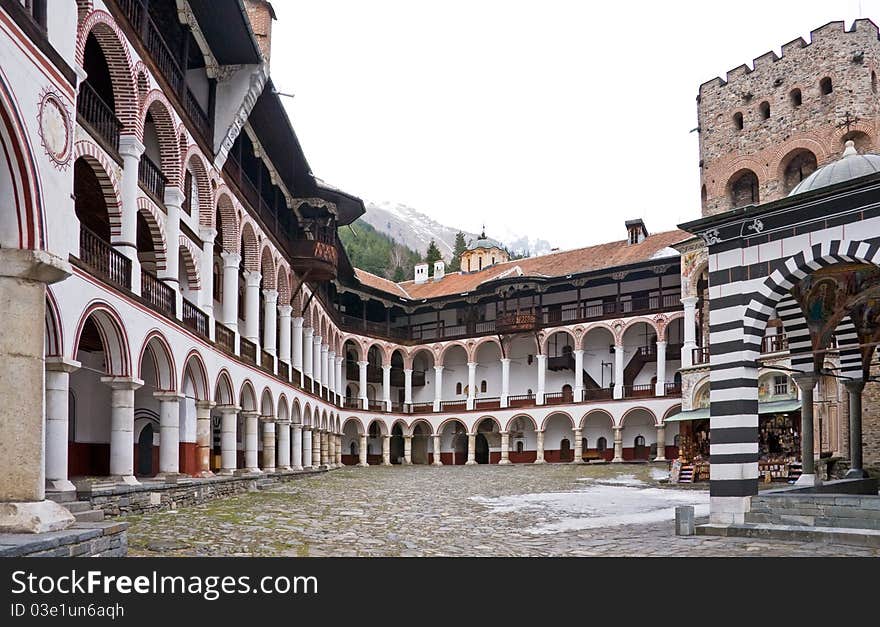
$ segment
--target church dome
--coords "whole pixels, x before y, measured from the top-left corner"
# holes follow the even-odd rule
[[[880,172],[880,154],[860,154],[855,150],[854,142],[851,140],[846,142],[845,149],[841,158],[819,168],[795,186],[789,194],[790,196],[818,189],[871,174]]]

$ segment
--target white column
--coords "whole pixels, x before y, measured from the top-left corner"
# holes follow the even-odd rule
[[[540,405],[544,403],[545,386],[546,376],[546,366],[547,356],[542,354],[536,355],[537,363],[537,386],[536,403]]]
[[[69,375],[80,368],[80,362],[59,358],[46,358],[45,389],[46,393],[45,459],[46,489],[55,492],[64,492],[75,491],[75,487],[68,477],[69,408]]]
[[[468,444],[467,459],[464,465],[473,465],[477,464],[475,457],[475,451],[476,433],[469,432],[467,435],[468,439]]]
[[[217,233],[216,229],[208,227],[200,227],[199,231],[199,235],[202,241],[202,253],[200,261],[201,287],[199,293],[199,304],[201,308],[210,318],[214,318],[213,304],[214,300],[213,281],[214,244]],[[213,334],[213,325],[209,325],[209,330]]]
[[[242,335],[256,345],[257,361],[259,364],[260,356],[259,324],[260,288],[261,274],[256,271],[246,272],[245,315],[245,328]]]
[[[322,343],[319,348],[320,352],[321,366],[321,382],[323,386],[329,388],[330,381],[329,370],[329,354],[328,345]]]
[[[211,470],[210,458],[212,446],[212,426],[211,409],[215,406],[212,401],[198,400],[196,404],[197,461],[198,469],[198,476],[203,477],[212,477],[214,474]]]
[[[665,461],[665,447],[666,443],[665,432],[665,423],[662,423],[656,427],[657,431],[657,454],[654,461]]]
[[[624,349],[622,345],[615,345],[615,360],[614,364],[615,372],[615,381],[613,395],[614,400],[623,398],[624,368]]]
[[[432,436],[433,442],[433,460],[432,465],[437,466],[442,466],[441,455],[441,448],[440,435],[436,434]]]
[[[312,327],[303,327],[302,356],[303,361],[302,368],[303,376],[311,378],[313,375],[313,335],[314,331]]]
[[[221,415],[221,469],[219,474],[230,475],[234,473],[237,467],[237,421],[239,408],[235,406],[223,406],[219,408]]]
[[[476,374],[477,362],[468,362],[468,392],[466,404],[466,408],[469,410],[474,409],[476,394]]]
[[[184,395],[173,392],[156,392],[152,395],[159,401],[160,431],[159,472],[164,476],[173,476],[179,474],[179,440],[180,426],[179,422],[180,408],[180,401]]]
[[[277,450],[277,455],[276,460],[279,471],[287,471],[291,470],[291,444],[290,433],[291,425],[289,421],[285,420],[279,420],[276,424]]]
[[[537,444],[536,457],[535,464],[545,464],[544,453],[544,430],[537,430],[536,433]]]
[[[657,372],[655,390],[655,396],[665,396],[666,372],[666,351],[667,341],[656,341],[657,353]]]
[[[111,387],[110,475],[119,479],[124,483],[135,485],[139,483],[134,476],[134,392],[143,385],[143,381],[131,378],[111,377],[101,377],[101,381]]]
[[[277,352],[276,346],[277,342],[276,336],[277,326],[277,304],[278,292],[275,290],[263,290],[264,324],[263,337],[264,343],[263,350],[275,356]]]
[[[176,301],[175,310],[177,317],[181,318],[182,302],[182,296],[180,292],[179,277],[179,250],[180,228],[180,216],[184,195],[179,187],[165,187],[164,202],[166,210],[165,228],[166,254],[166,268],[158,274],[158,278],[174,289]]]
[[[622,451],[622,434],[623,428],[618,426],[613,426],[614,450],[614,456],[611,462],[623,462]]]
[[[368,409],[367,382],[367,373],[368,361],[358,361],[359,371],[359,393],[363,409]]]
[[[368,451],[367,434],[362,432],[359,436],[359,461],[358,465],[362,467],[368,466],[368,462],[367,449]]]
[[[501,455],[499,463],[501,465],[507,465],[511,463],[509,460],[509,432],[507,431],[500,432],[501,436]]]
[[[292,319],[292,366],[296,371],[303,372],[303,317],[296,317]]]
[[[244,419],[244,431],[245,471],[253,473],[261,473],[258,464],[258,431],[259,413],[255,411],[242,412]]]
[[[412,405],[412,377],[413,371],[410,367],[409,369],[404,369],[404,381],[405,385],[404,394],[404,403],[408,405]]]
[[[345,395],[345,379],[343,373],[344,358],[341,356],[337,356],[335,361],[336,369],[336,393],[342,399]]]
[[[391,389],[390,382],[391,364],[382,366],[383,377],[382,392],[382,400],[386,411],[391,411],[391,395],[390,397]]]
[[[312,455],[312,427],[308,426],[302,427],[302,437],[300,454],[302,459],[302,466],[304,469],[309,468],[313,468]],[[297,470],[296,463],[296,439],[296,424],[293,427],[293,462],[294,470]]]
[[[292,470],[302,470],[305,465],[303,457],[303,453],[305,433],[300,423],[292,423],[290,426],[290,441],[289,445],[291,453],[290,458],[290,465]]]
[[[382,435],[382,466],[391,466],[390,455],[390,435]]]
[[[440,411],[442,398],[442,384],[443,366],[438,366],[434,365],[435,373],[435,396],[433,409],[435,412]]]
[[[321,355],[321,347],[322,337],[318,335],[314,335],[312,339],[312,378],[317,388],[323,381],[323,377]]]
[[[693,365],[693,351],[696,347],[696,305],[699,297],[693,296],[681,298],[681,301],[684,307],[683,334],[683,343],[681,359],[682,361],[682,367],[689,367]]]
[[[229,252],[222,252],[221,256],[223,260],[223,288],[222,301],[221,322],[235,332],[238,332],[238,271],[241,259],[240,254]]]
[[[575,363],[574,384],[573,395],[574,393],[574,402],[579,402],[583,399],[584,381],[584,373],[583,362],[584,352],[582,349],[574,350]]]
[[[510,358],[501,358],[502,374],[502,386],[500,402],[502,408],[507,407],[508,405],[510,374]]]
[[[334,401],[333,397],[336,393],[336,366],[335,351],[328,350],[326,354],[327,362],[327,377],[328,381],[327,385],[330,399],[332,403]]]
[[[278,359],[290,365],[291,361],[291,315],[292,307],[288,304],[278,306],[279,319],[278,340]]]
[[[411,455],[412,447],[412,435],[404,435],[404,465],[411,465],[412,463]]]
[[[139,194],[138,173],[140,159],[145,149],[144,144],[133,135],[124,135],[119,138],[119,147],[118,151],[123,161],[121,198],[122,204],[122,215],[119,235],[111,236],[111,242],[116,249],[131,260],[132,281],[132,291],[136,294],[140,294],[140,265],[137,253],[137,199]]]
[[[582,436],[582,429],[577,427],[574,431],[574,456],[573,463],[578,464],[584,463],[583,459]]]
[[[274,472],[276,468],[276,437],[275,420],[274,416],[262,416],[263,434],[262,467],[265,472]]]

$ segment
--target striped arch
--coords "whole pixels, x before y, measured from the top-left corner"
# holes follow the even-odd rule
[[[113,376],[128,377],[132,373],[128,339],[122,319],[113,307],[104,301],[92,301],[86,308],[78,321],[74,335],[71,354],[75,360],[78,354],[80,340],[85,323],[89,318],[93,319],[100,336],[106,363],[106,373]]]
[[[218,405],[236,405],[236,398],[231,376],[228,371],[224,367],[218,374],[214,387],[214,402]]]
[[[133,74],[138,97],[138,110],[142,110],[141,109],[151,88],[150,73],[143,61],[139,60],[135,63],[133,70]]]
[[[222,247],[225,252],[232,252],[239,253],[240,239],[239,230],[240,226],[232,195],[225,186],[221,186],[218,190],[217,194],[216,211],[210,211],[211,226],[218,230],[218,234],[221,239]],[[215,214],[220,213],[221,224],[215,224]]]
[[[184,365],[180,388],[184,392],[187,388],[187,382],[190,383],[197,400],[209,400],[210,396],[208,385],[207,369],[202,356],[196,349],[192,349],[189,353],[184,361]]]
[[[852,380],[860,380],[864,378],[863,359],[862,352],[859,346],[860,342],[855,327],[850,316],[848,315],[841,320],[835,333],[840,354],[840,373],[844,378]]]
[[[77,65],[84,67],[84,55],[88,34],[94,35],[107,61],[109,72],[111,77],[116,117],[120,120],[124,134],[142,135],[138,130],[138,119],[139,113],[138,98],[131,58],[125,36],[110,14],[102,10],[94,10],[84,18],[78,29],[75,56]]]
[[[812,341],[809,329],[801,307],[789,292],[779,302],[776,307],[776,311],[784,327],[788,342],[792,368],[801,372],[808,373],[813,371]]]
[[[815,139],[807,138],[799,138],[786,143],[777,150],[768,167],[768,171],[774,174],[777,180],[782,181],[787,167],[793,158],[804,151],[812,153],[816,159],[817,163],[821,165],[830,158],[831,152],[826,145]]]
[[[121,227],[122,217],[120,188],[116,173],[116,166],[96,144],[88,140],[80,140],[75,143],[72,159],[73,162],[81,158],[85,160],[92,169],[100,184],[108,214],[111,237],[118,237],[121,233]]]
[[[184,235],[179,235],[179,252],[184,261],[184,265],[186,269],[188,286],[190,290],[197,291],[201,289],[201,284],[199,266],[197,259],[200,259],[201,252],[193,242],[189,238]]]
[[[278,299],[278,305],[281,306],[290,304],[290,290],[287,269],[281,266],[279,269],[277,281],[277,289],[279,294]]]
[[[253,227],[249,221],[245,221],[242,226],[241,233],[241,239],[242,249],[240,253],[243,256],[245,269],[251,272],[259,272],[260,261],[259,252],[259,245],[257,237]]]
[[[169,342],[159,330],[153,329],[146,336],[139,353],[138,360],[138,378],[145,380],[143,368],[144,364],[144,357],[147,351],[151,353],[156,370],[155,378],[160,391],[175,391],[177,387],[177,378],[173,355]]]
[[[59,357],[63,355],[63,329],[61,323],[62,320],[57,302],[51,289],[47,285],[46,296],[45,329],[45,337],[44,344],[46,357]]]
[[[76,0],[77,9],[77,13],[78,19],[77,18],[78,25],[81,25],[83,21],[86,17],[93,9],[93,4],[92,0]]]
[[[181,159],[175,120],[172,107],[163,93],[157,89],[153,89],[147,95],[141,106],[136,129],[136,134],[139,140],[143,141],[147,114],[152,116],[160,147],[161,157],[161,171],[166,178],[168,187],[181,187],[180,170]]]
[[[275,261],[273,257],[272,249],[267,239],[263,244],[260,255],[260,271],[263,281],[263,289],[276,289],[277,285],[276,280]]]
[[[156,266],[157,270],[163,270],[166,268],[167,256],[167,248],[165,240],[164,227],[162,213],[150,199],[144,196],[139,196],[137,200],[137,205],[139,213],[144,217],[149,229],[154,248]]]
[[[193,179],[197,197],[197,202],[199,213],[199,225],[206,228],[212,228],[214,219],[213,195],[205,159],[197,144],[191,144],[183,154],[181,169],[181,181],[185,180],[185,171],[190,170],[193,174]]]

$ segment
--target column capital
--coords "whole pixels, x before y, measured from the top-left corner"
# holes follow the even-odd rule
[[[329,356],[329,345],[321,343],[321,352],[324,353],[328,353]]]
[[[313,344],[317,346],[321,346],[322,336],[315,334],[313,334]]]
[[[161,390],[153,392],[153,396],[154,398],[160,401],[173,402],[178,402],[184,398],[185,398],[184,394],[179,393],[174,391],[164,391]]]
[[[302,316],[294,316],[296,317],[292,317],[292,322],[293,326],[297,328],[301,328],[303,327],[304,319]]]
[[[262,276],[259,271],[245,271],[245,275],[246,283],[247,287],[259,287]]]
[[[542,353],[538,353],[535,358],[539,361],[544,361],[547,359],[547,355],[546,355]]]
[[[215,228],[206,226],[199,226],[199,235],[203,241],[213,243],[218,233],[218,232]]]
[[[792,378],[801,390],[812,390],[817,384],[819,377],[816,373],[802,373],[800,374],[793,374]]]
[[[404,435],[403,438],[407,440],[411,440],[413,437],[413,435]]]
[[[444,366],[442,365],[436,365],[434,366],[435,372],[439,372],[443,370]]]
[[[123,158],[127,157],[131,157],[139,160],[145,150],[145,146],[134,134],[126,134],[124,135],[120,135],[118,142],[118,152]]]
[[[138,389],[144,385],[144,381],[132,377],[110,376],[105,376],[100,379],[102,383],[103,383],[114,389],[125,390],[134,390]]]
[[[289,318],[291,314],[292,310],[292,306],[289,304],[278,305],[279,314],[282,318],[286,317]]]
[[[216,405],[214,402],[206,400],[197,400],[195,404],[198,409],[213,409]]]
[[[344,357],[340,356],[336,356],[335,359],[336,364],[337,366],[342,365],[344,361]]]
[[[303,327],[303,332],[304,336],[309,337],[313,336],[314,332],[314,328],[309,326],[310,327]]]
[[[573,350],[573,354],[577,355],[579,352],[582,356],[583,355],[585,351],[582,349],[578,348],[578,349]]]
[[[223,251],[220,255],[224,262],[224,268],[237,268],[241,261],[241,255],[235,252],[231,252]]]
[[[178,187],[166,186],[163,200],[166,207],[175,207],[179,209],[182,208],[183,203],[185,200],[185,193]]]
[[[265,299],[270,302],[277,302],[278,295],[278,291],[274,289],[262,289],[262,293]]]
[[[499,431],[498,433],[503,436],[508,435],[509,435],[510,432],[508,431]]]
[[[861,393],[864,389],[865,385],[865,381],[862,379],[853,379],[842,382],[845,388],[851,393]]]
[[[232,412],[237,413],[241,411],[241,407],[237,405],[233,404],[221,405],[223,404],[217,404],[216,409],[222,413],[228,413]]]
[[[277,418],[273,415],[260,415],[260,421],[265,423],[269,423],[270,422],[275,423]]]
[[[511,361],[511,359],[506,357],[502,357],[499,361],[503,364],[509,364]]]
[[[357,362],[358,366],[364,367],[368,366],[369,362],[367,361],[359,361]]]
[[[578,434],[582,433],[583,429],[581,427],[577,427],[573,429],[574,434],[577,436]]]
[[[291,423],[291,427],[293,428],[300,427],[302,431],[311,431],[312,427],[308,425],[302,425],[299,423]]]
[[[45,367],[47,371],[73,373],[81,367],[81,362],[61,357],[47,357],[45,360]]]
[[[244,410],[240,412],[244,418],[260,418],[261,416],[260,412],[256,410]]]
[[[475,368],[478,366],[478,362],[468,362],[467,364],[469,368]]]
[[[384,371],[386,370],[390,371],[392,367],[391,364],[383,364],[382,366],[382,370]]]
[[[667,345],[667,341],[665,339],[661,340],[659,338],[656,342],[656,345],[659,346],[665,346]]]
[[[687,296],[680,299],[680,302],[686,307],[691,307],[695,306],[698,301],[698,297],[694,296]]]

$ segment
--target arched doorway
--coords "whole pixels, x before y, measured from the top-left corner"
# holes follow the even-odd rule
[[[401,425],[398,423],[393,426],[390,441],[390,462],[395,465],[403,463],[404,455],[404,446],[403,431]]]
[[[426,465],[429,463],[429,443],[431,439],[431,431],[427,423],[419,421],[414,426],[412,430],[411,451],[411,460],[413,464]]]
[[[478,464],[489,464],[489,445],[486,437],[484,433],[479,433],[476,435],[475,450],[475,459]]]
[[[156,467],[154,463],[153,454],[154,432],[152,424],[148,423],[142,428],[138,438],[137,449],[137,475],[147,477],[156,475]]]
[[[571,444],[568,438],[562,438],[560,445],[560,462],[570,462],[574,460]]]

